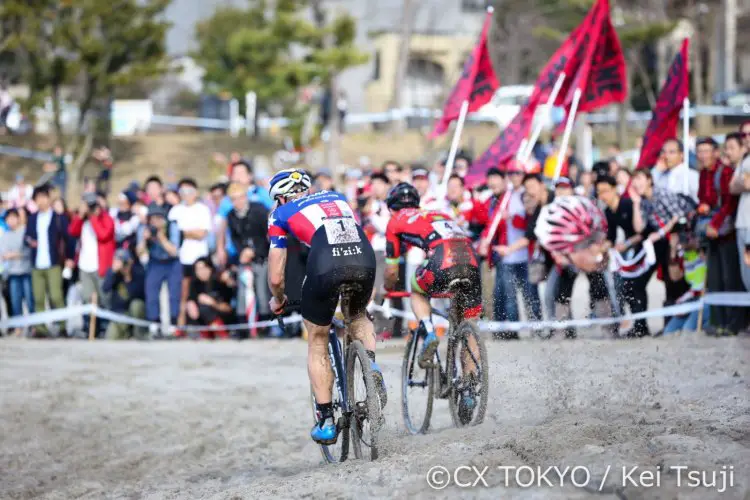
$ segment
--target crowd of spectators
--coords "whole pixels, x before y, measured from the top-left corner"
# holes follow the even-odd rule
[[[695,144],[695,168],[685,163],[686,147],[677,139],[665,142],[658,163],[650,169],[632,170],[624,165],[616,146],[610,148],[611,157],[584,170],[569,149],[559,178],[553,183],[557,149],[540,147],[526,166],[515,160],[488,170],[484,184],[469,191],[464,180],[473,158],[459,151],[444,194],[439,191],[446,169],[444,157],[434,165],[385,163],[378,168],[350,168],[340,180],[325,168],[314,174],[314,190],[340,190],[352,203],[382,267],[385,260],[385,232],[390,215],[384,201],[391,187],[402,181],[412,182],[420,193],[423,208],[448,211],[475,240],[478,252],[488,266],[482,278],[492,291],[492,306],[485,308],[488,319],[509,321],[571,318],[573,287],[580,274],[570,263],[554,259],[536,244],[534,229],[541,207],[558,197],[576,194],[598,200],[609,221],[610,272],[588,273],[591,315],[601,317],[648,310],[647,286],[654,275],[664,284],[667,306],[696,300],[705,292],[750,290],[750,121],[718,143],[713,138],[699,138]],[[227,175],[208,187],[186,177],[171,185],[155,175],[112,196],[108,189],[114,159],[107,149],[98,149],[95,157],[103,166],[99,181],[87,183],[80,201],[65,198],[65,160],[60,150],[45,168],[53,180],[33,187],[19,175],[4,199],[0,216],[0,256],[3,293],[10,316],[64,307],[77,299],[134,318],[157,322],[167,314],[179,337],[224,338],[249,335],[249,330],[224,329],[227,325],[271,318],[267,280],[267,223],[273,203],[268,194],[266,178],[255,178],[252,162],[234,153],[227,162]],[[749,309],[715,306],[688,314],[666,318],[663,331],[651,332],[646,320],[611,327],[622,336],[638,337],[701,329],[712,335],[733,335],[748,329]],[[149,337],[154,332],[119,322],[97,320],[94,333],[114,339]],[[305,263],[305,249],[291,241],[287,275],[290,298],[300,291]],[[88,336],[89,318],[80,331],[67,331],[64,321],[49,331],[46,325],[36,325],[27,332],[34,336]],[[403,261],[402,282],[424,258],[420,250],[412,249]],[[495,214],[503,207],[504,215],[490,241],[489,233]],[[383,300],[382,268],[373,299]],[[268,327],[261,334],[276,336],[283,334],[277,327]],[[160,298],[164,287],[168,296],[168,315]],[[517,338],[517,332],[497,332],[500,338]],[[577,332],[570,327],[560,334],[573,338]],[[387,325],[379,329],[382,337],[393,329]]]

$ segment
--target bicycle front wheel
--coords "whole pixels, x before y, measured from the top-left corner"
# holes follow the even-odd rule
[[[349,400],[349,409],[353,412],[350,420],[352,445],[356,458],[365,458],[369,455],[370,460],[376,460],[378,456],[378,435],[383,423],[380,400],[378,394],[369,358],[363,345],[360,341],[356,340],[350,343],[346,353],[346,362],[347,396]]]
[[[449,405],[454,425],[460,427],[480,424],[483,420],[487,409],[489,384],[488,361],[486,346],[475,323],[471,321],[463,321],[458,327],[456,334],[449,339],[448,349],[453,351],[447,358],[453,360],[454,367],[448,366],[448,373],[453,375],[453,389],[449,399]]]
[[[402,364],[402,413],[405,426],[408,431],[414,435],[427,432],[430,422],[434,399],[435,381],[434,372],[435,368],[421,369],[418,364],[418,359],[420,348],[423,344],[423,337],[418,335],[417,331],[413,331],[410,339],[407,343]]]

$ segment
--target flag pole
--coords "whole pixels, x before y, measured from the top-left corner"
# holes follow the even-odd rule
[[[445,166],[445,170],[438,194],[438,200],[442,203],[445,199],[447,195],[447,184],[452,172],[465,120],[468,112],[469,102],[468,100],[464,100],[461,107],[448,158]]]
[[[541,133],[544,124],[544,120],[539,120],[535,126],[525,149],[522,147],[523,154],[520,157],[520,161],[525,165],[532,153],[535,145]],[[545,107],[546,115],[551,116],[552,109],[566,77],[565,73],[563,71],[558,77],[551,93]]]
[[[527,148],[530,143],[530,141],[526,138],[525,137],[522,141],[516,154],[516,159],[522,162]]]
[[[565,129],[562,142],[558,154],[556,167],[553,181],[557,181],[560,175],[564,158],[569,142],[578,107],[582,92],[580,88],[577,88],[574,93],[573,99],[570,110]]]
[[[506,189],[504,196],[496,213],[495,214],[487,236],[483,242],[486,245],[490,245],[489,244],[493,239],[497,230],[498,226],[502,219],[510,200],[512,193],[513,189],[512,185]]]
[[[689,136],[689,127],[690,119],[689,115],[690,109],[690,102],[688,97],[685,97],[683,101],[683,159],[685,167],[684,180],[684,194],[690,197],[689,176],[689,150],[688,146]]]

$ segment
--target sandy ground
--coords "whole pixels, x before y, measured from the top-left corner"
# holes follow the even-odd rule
[[[406,435],[401,421],[399,377],[402,347],[396,340],[378,347],[391,394],[381,459],[374,463],[352,460],[341,466],[325,465],[307,434],[311,425],[305,364],[306,346],[300,341],[277,341],[209,343],[127,343],[1,339],[0,348],[0,498],[344,498],[586,498],[750,498],[750,338],[713,339],[697,335],[629,341],[586,340],[586,331],[579,340],[489,342],[491,397],[485,423],[469,429],[452,429],[446,402],[437,401],[430,434],[416,437]],[[556,475],[547,475],[556,486],[522,487],[529,479],[527,470],[517,480],[511,471],[508,484],[497,466],[586,467],[590,475],[589,489],[598,490],[607,466],[611,466],[600,494],[572,486],[569,476],[561,488]],[[489,468],[476,488],[431,490],[426,481],[427,471],[438,464],[450,469],[463,465]],[[721,474],[714,488],[688,487],[685,472],[678,490],[676,473],[668,474],[670,466],[686,466],[696,470],[723,471],[733,481],[721,495]],[[661,487],[623,487],[622,466],[661,467]],[[458,480],[471,482],[473,473],[464,470]],[[576,483],[586,483],[586,474],[579,468]],[[634,480],[644,484],[636,472]]]

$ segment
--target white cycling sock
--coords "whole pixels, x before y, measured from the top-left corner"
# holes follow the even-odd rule
[[[431,320],[429,319],[425,319],[420,322],[424,325],[424,326],[427,333],[434,333],[434,327]]]

